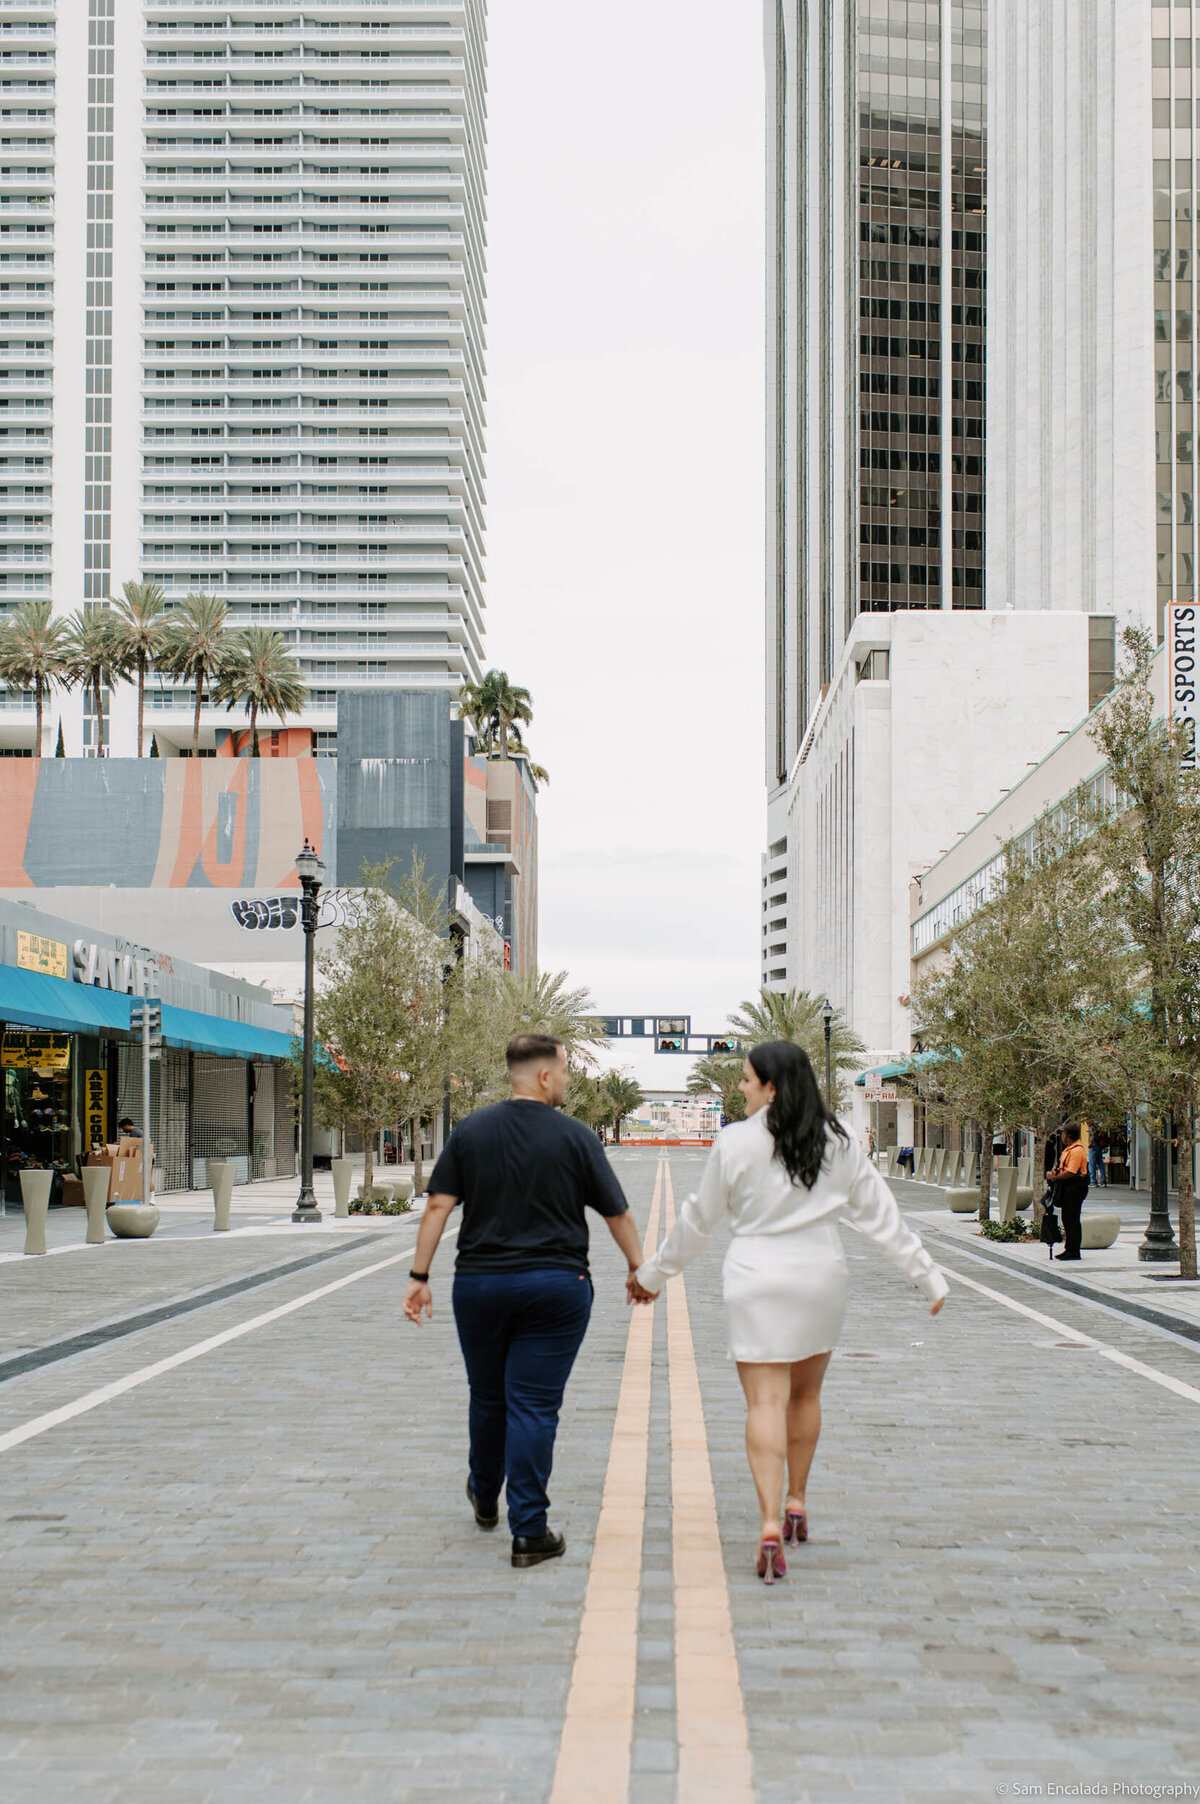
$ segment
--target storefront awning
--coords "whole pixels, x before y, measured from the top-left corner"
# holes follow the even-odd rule
[[[923,1068],[938,1061],[940,1054],[929,1052],[915,1054],[905,1061],[886,1064],[863,1073],[855,1080],[856,1087],[865,1087],[867,1076],[875,1076],[884,1081],[889,1081],[913,1074],[914,1070]]]
[[[130,1033],[130,996],[4,965],[0,969],[0,1021],[23,1026],[78,1033]],[[284,1060],[290,1056],[291,1040],[287,1034],[166,1004],[162,1008],[163,1040],[165,1045],[225,1057]]]
[[[290,1036],[281,1032],[259,1028],[247,1023],[213,1016],[165,1004],[162,1008],[163,1040],[167,1045],[213,1055],[256,1060],[289,1058],[292,1044]]]
[[[129,996],[71,982],[50,975],[4,966],[0,968],[0,1020],[26,1026],[71,1032],[98,1033],[118,1031],[128,1033],[130,1028]]]

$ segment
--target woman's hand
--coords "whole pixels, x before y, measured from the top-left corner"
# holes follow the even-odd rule
[[[931,1316],[936,1316],[943,1307],[946,1301],[946,1297],[940,1298],[930,1306],[930,1312]]]
[[[660,1293],[649,1291],[639,1283],[635,1271],[631,1271],[626,1278],[627,1304],[635,1304],[652,1303]]]
[[[411,1280],[406,1291],[403,1303],[403,1314],[409,1320],[420,1325],[423,1310],[428,1320],[432,1320],[432,1296],[429,1284]]]

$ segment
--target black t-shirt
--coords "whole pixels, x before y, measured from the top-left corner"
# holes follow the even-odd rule
[[[628,1204],[593,1131],[540,1101],[511,1099],[478,1111],[463,1121],[453,1131],[431,1174],[428,1191],[458,1197],[464,1207],[455,1268],[461,1271],[513,1271],[556,1267],[587,1274],[589,1237],[584,1208],[590,1207],[608,1218],[625,1212]]]

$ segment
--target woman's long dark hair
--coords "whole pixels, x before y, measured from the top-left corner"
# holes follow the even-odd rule
[[[776,1094],[767,1111],[767,1125],[775,1142],[775,1155],[788,1171],[791,1180],[811,1189],[821,1171],[830,1130],[848,1144],[849,1136],[823,1099],[809,1056],[802,1048],[790,1042],[775,1041],[761,1044],[750,1051],[747,1058],[762,1084],[773,1084]]]

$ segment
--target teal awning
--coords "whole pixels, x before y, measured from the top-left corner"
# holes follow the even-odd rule
[[[0,969],[0,1021],[47,1030],[95,1034],[130,1033],[130,996],[4,965]],[[285,1060],[291,1055],[291,1037],[285,1033],[259,1028],[250,1024],[162,1004],[163,1038],[165,1045],[224,1057]]]
[[[126,995],[72,982],[46,974],[5,966],[0,969],[0,1019],[25,1026],[70,1032],[98,1033],[130,1030],[130,998]]]
[[[864,1087],[867,1076],[877,1076],[883,1080],[887,1081],[911,1075],[915,1069],[920,1069],[936,1062],[941,1055],[930,1052],[914,1054],[902,1063],[889,1063],[860,1074],[855,1081],[856,1087]]]
[[[217,1056],[238,1057],[250,1060],[287,1059],[291,1055],[292,1037],[282,1032],[258,1028],[250,1024],[164,1004],[162,1010],[164,1044]]]

